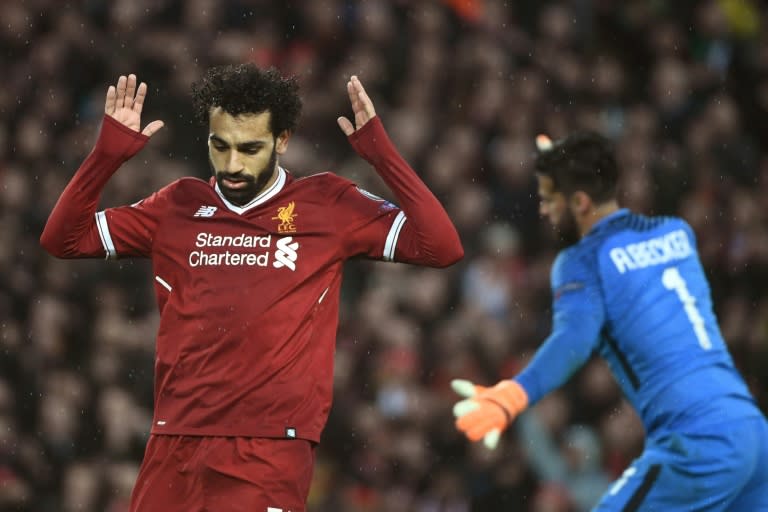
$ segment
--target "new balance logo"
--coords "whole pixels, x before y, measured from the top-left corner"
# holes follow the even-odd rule
[[[218,207],[213,206],[201,206],[193,216],[196,217],[212,217],[215,213]]]
[[[296,269],[295,262],[297,259],[297,250],[299,246],[298,242],[294,242],[291,236],[277,240],[276,245],[276,250],[274,255],[275,259],[272,265],[276,268],[286,267],[293,271]]]

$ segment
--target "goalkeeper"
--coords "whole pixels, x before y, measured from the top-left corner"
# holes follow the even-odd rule
[[[577,133],[554,143],[542,135],[536,140],[540,151],[536,161],[540,213],[546,217],[566,246],[557,256],[551,272],[553,303],[553,329],[524,371],[489,388],[458,379],[452,383],[454,390],[466,398],[454,406],[457,428],[473,441],[483,441],[490,449],[496,446],[500,435],[519,413],[562,384],[597,351],[606,360],[623,391],[641,417],[646,433],[645,450],[606,491],[595,511],[768,511],[768,424],[731,360],[713,312],[709,286],[697,253],[695,235],[686,221],[676,217],[646,217],[619,207],[616,197],[617,165],[609,141],[594,133]]]

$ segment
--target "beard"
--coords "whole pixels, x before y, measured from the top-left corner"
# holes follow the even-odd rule
[[[563,215],[558,223],[553,225],[553,231],[556,242],[559,247],[564,248],[573,245],[579,241],[581,237],[576,220],[570,209],[565,209]]]
[[[209,159],[209,161],[214,175],[220,191],[225,198],[230,202],[238,206],[242,206],[247,204],[255,198],[264,188],[275,172],[277,157],[276,149],[273,148],[270,158],[266,166],[261,169],[257,176],[240,172],[236,173],[230,173],[223,171],[216,171]],[[246,185],[236,189],[229,188],[223,182],[224,179],[233,181],[246,183]]]

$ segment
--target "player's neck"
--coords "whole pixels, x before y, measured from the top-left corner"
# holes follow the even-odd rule
[[[594,205],[582,218],[578,219],[578,223],[580,235],[582,237],[589,233],[594,225],[607,216],[615,212],[619,209],[618,202],[615,200],[611,200],[598,205]]]

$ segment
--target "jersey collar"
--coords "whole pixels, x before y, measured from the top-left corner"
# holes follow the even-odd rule
[[[595,223],[590,230],[589,233],[594,233],[613,220],[621,216],[623,216],[629,213],[629,208],[619,208],[619,209],[607,215]]]
[[[287,177],[287,173],[282,167],[278,166],[278,174],[277,178],[271,186],[261,192],[248,203],[242,206],[235,205],[227,200],[222,193],[217,182],[214,182],[214,189],[226,207],[230,210],[240,215],[247,211],[268,201],[280,192],[286,183]]]

